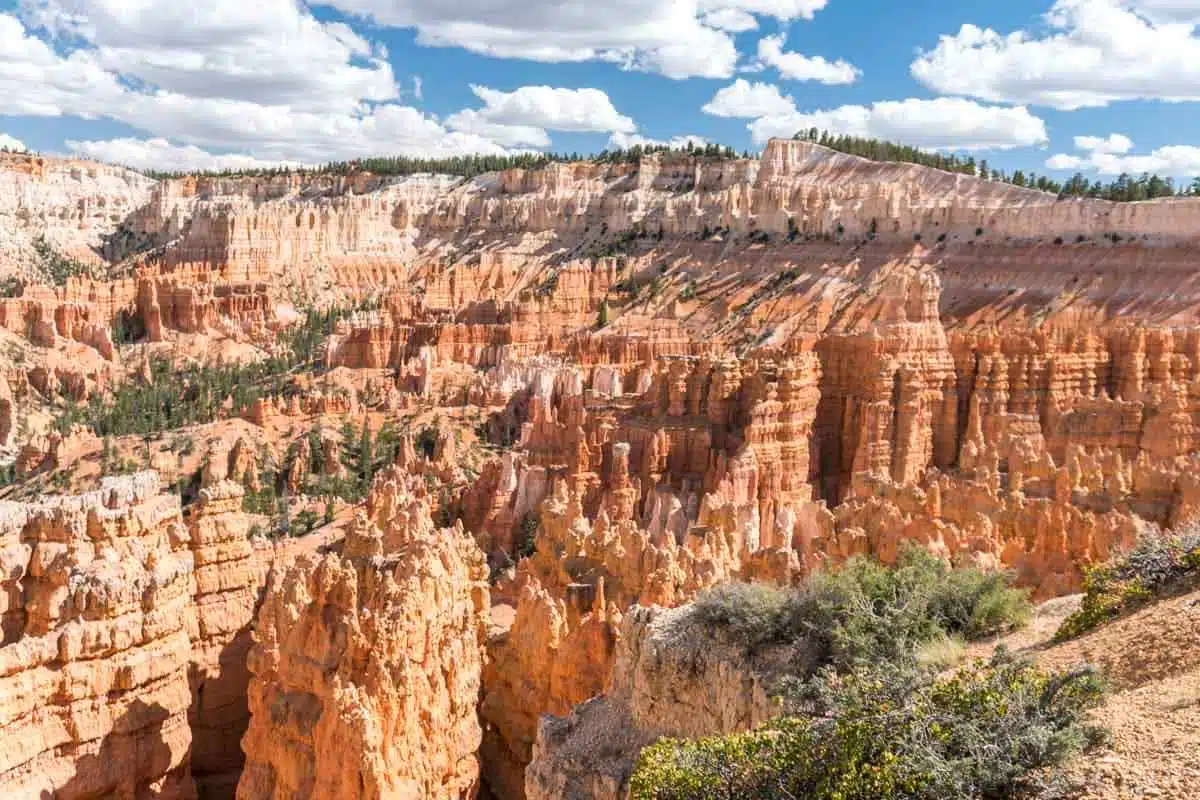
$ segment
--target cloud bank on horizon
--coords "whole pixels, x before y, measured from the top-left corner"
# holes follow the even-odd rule
[[[1200,0],[1015,0],[1043,6],[1030,17],[962,24],[955,32],[935,28],[925,40],[907,44],[905,69],[892,69],[865,26],[859,36],[816,36],[827,17],[841,25],[879,0],[607,0],[423,0],[211,0],[203,7],[164,0],[5,0],[0,17],[0,146],[11,151],[32,147],[149,169],[216,169],[316,163],[383,154],[435,157],[553,149],[567,144],[594,148],[715,141],[749,148],[814,127],[837,133],[888,139],[927,148],[1033,159],[1046,170],[1110,173],[1154,171],[1183,176],[1200,175],[1200,146],[1161,140],[1138,154],[1123,104],[1153,105],[1157,114],[1193,115],[1200,98]]]

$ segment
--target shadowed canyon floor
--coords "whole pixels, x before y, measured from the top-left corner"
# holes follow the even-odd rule
[[[1060,667],[1084,657],[1111,669],[1120,687],[1100,714],[1115,732],[1112,751],[1083,767],[1095,797],[1188,797],[1200,784],[1195,755],[1195,596],[1166,600],[1071,643],[1044,648],[1063,597],[1081,591],[1086,568],[1200,512],[1200,200],[1180,198],[1133,203],[1072,199],[913,165],[872,162],[799,141],[772,141],[758,160],[658,153],[630,163],[566,163],[472,177],[291,174],[158,180],[102,164],[0,153],[0,349],[0,794],[6,797],[417,798],[621,797],[621,776],[605,767],[608,752],[631,753],[663,732],[690,736],[747,729],[771,715],[766,690],[715,650],[703,658],[656,644],[656,626],[707,588],[738,579],[785,585],[863,554],[891,563],[910,541],[953,563],[1008,570],[1047,607],[1013,643]],[[48,248],[80,269],[56,285],[44,260]]]

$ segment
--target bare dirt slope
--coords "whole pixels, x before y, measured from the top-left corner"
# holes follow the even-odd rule
[[[1077,598],[1063,598],[1042,605],[1028,629],[1002,641],[1013,649],[1031,655],[1046,667],[1065,668],[1085,661],[1101,666],[1112,685],[1112,696],[1095,717],[1112,732],[1110,745],[1080,758],[1067,770],[1070,778],[1081,787],[1076,797],[1103,800],[1158,798],[1189,800],[1200,797],[1200,591],[1159,602],[1070,642],[1051,644],[1057,626],[1077,605]],[[988,655],[992,645],[977,649],[974,655]]]

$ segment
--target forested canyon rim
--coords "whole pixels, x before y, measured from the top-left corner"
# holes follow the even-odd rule
[[[870,162],[804,141],[772,140],[758,160],[657,153],[629,163],[564,163],[476,176],[323,174],[152,179],[116,166],[0,154],[0,275],[23,283],[0,300],[0,447],[15,473],[0,505],[0,792],[17,797],[471,797],[484,786],[498,798],[621,797],[628,775],[581,752],[581,735],[633,752],[659,735],[694,736],[743,730],[770,716],[767,690],[735,656],[688,662],[661,627],[706,588],[740,579],[785,585],[863,554],[891,563],[909,541],[953,562],[1009,570],[1042,601],[1081,590],[1083,570],[1134,544],[1147,529],[1183,524],[1200,506],[1200,198],[1126,203],[1068,198],[910,164]],[[48,282],[46,252],[84,273]],[[689,714],[672,718],[662,696],[678,698]]]

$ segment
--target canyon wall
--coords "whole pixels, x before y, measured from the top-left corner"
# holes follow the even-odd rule
[[[625,795],[640,749],[664,736],[690,738],[745,731],[767,721],[777,713],[768,679],[757,672],[742,652],[707,629],[689,622],[690,607],[675,609],[633,607],[624,619],[609,691],[559,717],[545,716],[540,721],[532,761],[526,773],[525,796],[529,800],[621,800]]]
[[[33,506],[12,504],[4,510],[4,645],[0,650],[0,712],[0,793],[10,797],[51,796],[71,799],[104,796],[187,798],[196,796],[187,760],[192,739],[187,718],[191,697],[188,677],[190,584],[193,566],[178,498],[159,494],[156,476],[151,473],[106,481],[101,489],[88,495]]]
[[[38,258],[34,245],[40,239],[59,252],[91,264],[103,264],[105,250],[111,252],[124,222],[147,203],[157,182],[131,170],[80,160],[69,160],[14,153],[2,153],[0,157],[0,264],[4,275],[16,274],[22,277],[35,278]]]
[[[238,787],[238,798],[474,798],[479,780],[478,750],[482,733],[477,714],[487,620],[488,596],[483,555],[461,530],[438,530],[433,524],[424,481],[395,470],[379,479],[368,502],[371,518],[361,513],[349,531],[341,553],[299,559],[292,568],[274,572],[254,630],[254,645],[249,655],[251,724],[243,743],[248,762]]]
[[[907,164],[875,163],[800,141],[772,141],[758,160],[652,155],[636,163],[572,163],[479,176],[288,175],[151,181],[115,168],[17,156],[0,161],[0,214],[20,219],[0,246],[0,275],[31,275],[38,236],[83,259],[107,259],[122,279],[78,278],[0,299],[0,440],[26,480],[58,476],[78,450],[102,457],[94,433],[50,429],[66,403],[105,399],[120,384],[149,381],[148,357],[207,363],[277,356],[309,309],[341,308],[305,363],[272,381],[271,394],[186,433],[220,442],[236,424],[256,433],[228,474],[254,485],[271,460],[279,488],[311,513],[336,507],[325,486],[374,474],[340,458],[358,443],[333,433],[351,419],[402,430],[394,463],[372,492],[340,545],[251,542],[242,489],[209,463],[186,511],[143,476],[78,499],[2,505],[3,676],[20,702],[5,710],[0,789],[228,796],[468,797],[484,782],[498,797],[617,796],[629,766],[596,768],[581,745],[594,715],[635,743],[643,734],[719,732],[758,717],[750,685],[710,664],[716,706],[689,684],[680,715],[655,699],[674,663],[646,606],[676,607],[729,579],[786,583],[863,553],[891,561],[911,541],[954,561],[1010,570],[1040,598],[1078,591],[1084,571],[1153,527],[1182,523],[1200,511],[1200,306],[1196,277],[1200,200],[1174,199],[1128,204],[1072,199]],[[568,722],[538,723],[608,691]],[[313,469],[312,431],[325,454]]]
[[[182,515],[179,495],[163,493],[157,474],[147,472],[103,480],[99,489],[79,496],[48,497],[38,503],[1,503],[0,564],[4,577],[0,592],[4,639],[0,652],[0,741],[0,791],[6,796],[94,797],[99,796],[232,798],[244,759],[239,741],[249,722],[246,657],[250,629],[267,569],[276,558],[287,560],[288,547],[248,538],[249,518],[242,510],[242,487],[226,481],[201,489],[198,501]]]
[[[1043,192],[908,164],[873,162],[801,141],[771,140],[759,159],[725,162],[650,156],[638,164],[553,163],[539,170],[514,170],[467,179],[425,176],[400,178],[283,176],[257,179],[186,179],[159,184],[137,220],[142,229],[182,232],[167,254],[167,265],[207,265],[228,280],[251,280],[265,270],[317,268],[317,274],[349,286],[402,278],[406,269],[434,258],[454,258],[473,246],[463,234],[508,237],[507,252],[532,252],[535,238],[550,233],[568,245],[603,229],[619,233],[640,225],[669,237],[699,234],[705,229],[815,236],[861,237],[871,232],[880,241],[912,241],[916,233],[931,241],[940,236],[987,241],[1098,238],[1108,235],[1165,242],[1194,241],[1200,203],[1184,198],[1122,204],[1090,199],[1063,199]]]
[[[425,281],[428,302],[458,311],[471,302],[515,296],[514,284],[495,273],[519,274],[551,252],[567,256],[588,252],[586,243],[606,234],[640,229],[668,242],[717,230],[736,235],[773,234],[802,242],[813,240],[967,243],[983,246],[1092,242],[1097,250],[1109,236],[1158,246],[1195,241],[1200,202],[1185,198],[1122,204],[1090,199],[1060,199],[1047,193],[914,165],[872,162],[801,141],[771,140],[758,160],[723,162],[650,156],[638,164],[552,164],[540,170],[515,170],[468,179],[416,176],[404,178],[288,176],[256,179],[187,179],[158,184],[131,226],[172,242],[159,258],[167,271],[194,268],[212,271],[229,283],[276,279],[312,290],[363,291],[415,279]],[[480,283],[471,260],[494,275]]]

